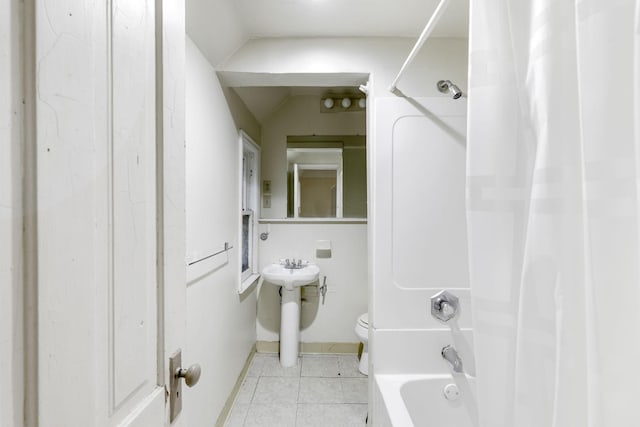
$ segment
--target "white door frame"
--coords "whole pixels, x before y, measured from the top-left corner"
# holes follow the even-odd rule
[[[308,163],[302,164],[294,163],[294,217],[300,217],[301,201],[301,195],[300,172],[306,170],[336,170],[336,193],[335,197],[336,209],[336,214],[335,218],[343,218],[343,179],[342,164],[333,163],[327,164],[322,164]]]
[[[23,61],[24,43],[22,31],[22,21],[24,14],[24,4],[17,0],[9,0],[0,3],[0,267],[0,365],[7,372],[0,384],[0,427],[10,427],[23,424],[25,379],[24,359],[29,353],[25,349],[24,332],[24,314],[23,305],[25,295],[23,269],[23,213],[22,180],[27,178],[24,174],[23,162],[24,138],[24,87],[23,80],[24,70]]]

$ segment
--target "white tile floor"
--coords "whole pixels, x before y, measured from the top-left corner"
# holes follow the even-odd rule
[[[365,420],[367,415],[367,377],[359,373],[357,355],[303,355],[295,368],[281,368],[277,354],[258,354],[254,357],[227,421],[224,427],[353,427],[366,426]]]

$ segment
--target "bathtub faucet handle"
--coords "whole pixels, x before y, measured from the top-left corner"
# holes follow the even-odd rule
[[[458,297],[445,290],[436,294],[431,297],[431,315],[438,320],[445,323],[454,318],[458,314],[459,302]]]
[[[455,311],[456,311],[454,307],[446,301],[441,301],[440,306],[441,311],[444,316],[448,317],[452,317],[455,315]]]

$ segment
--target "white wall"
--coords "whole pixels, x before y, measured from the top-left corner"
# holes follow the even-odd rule
[[[237,254],[240,247],[237,237],[239,224],[238,141],[239,136],[221,86],[214,70],[192,41],[188,39],[186,57],[186,251],[187,259],[215,252],[227,241],[235,248],[227,253],[187,268],[187,344],[185,352],[193,362],[201,363],[202,377],[197,387],[185,390],[185,398],[190,406],[189,419],[193,424],[213,425],[233,387],[255,341],[256,301],[255,291],[249,291],[246,295],[238,296],[239,265]]]
[[[225,59],[246,41],[247,36],[232,1],[208,0],[186,0],[186,30],[190,38],[199,48],[208,61],[215,66]],[[211,28],[215,28],[215,37],[211,36]]]
[[[271,38],[250,40],[218,68],[225,79],[234,84],[250,86],[269,78],[282,80],[287,74],[306,73],[316,76],[329,73],[371,73],[373,77],[372,97],[393,96],[387,89],[397,74],[415,42],[414,38],[320,38],[272,39]],[[467,39],[457,38],[430,38],[426,42],[398,85],[398,89],[409,97],[428,96],[444,96],[436,90],[436,81],[449,78],[465,92],[467,85]]]
[[[261,268],[281,258],[301,258],[317,263],[320,268],[320,278],[327,276],[328,292],[323,306],[315,287],[306,287],[303,291],[303,298],[301,318],[301,343],[330,343],[334,342],[353,343],[358,341],[354,331],[356,321],[359,315],[367,311],[367,224],[329,224],[279,223],[281,224],[269,224],[269,238],[259,243]],[[259,298],[257,332],[259,341],[278,341],[280,325],[280,301],[277,286],[262,282]],[[330,240],[332,244],[332,258],[317,259],[315,255],[316,240]],[[266,224],[261,224],[261,230],[266,230]]]
[[[19,24],[22,20],[20,1],[4,1],[0,5],[0,250],[0,364],[6,374],[0,382],[0,426],[5,427],[19,426],[22,422],[22,379],[22,293],[22,213],[21,185],[22,103],[20,57]]]
[[[226,98],[227,104],[235,123],[236,128],[245,131],[259,146],[261,139],[261,125],[251,113],[242,100],[235,91],[227,87],[223,87],[224,94]]]
[[[467,372],[474,374],[470,337],[471,320],[467,250],[465,197],[466,123],[466,99],[416,98],[410,104],[402,99],[378,99],[376,108],[379,116],[376,124],[379,140],[386,142],[376,147],[374,186],[376,203],[373,208],[375,241],[371,258],[374,281],[370,304],[373,312],[373,348],[371,360],[374,373],[448,373],[448,367],[439,353],[445,345],[454,345],[460,354]],[[451,329],[433,318],[430,312],[430,297],[446,288],[459,297],[460,313],[455,322],[459,330],[452,334]]]
[[[283,258],[301,258],[317,262],[321,269],[320,276],[326,276],[329,289],[324,305],[320,305],[316,290],[304,292],[307,300],[302,304],[301,341],[306,343],[353,342],[358,341],[353,331],[357,317],[367,311],[367,224],[330,224],[281,223],[269,225],[270,233],[268,241],[259,241],[260,267]],[[262,123],[262,180],[272,180],[272,207],[261,211],[262,218],[287,218],[287,187],[286,182],[287,160],[286,152],[287,136],[312,135],[366,135],[366,118],[364,112],[331,113],[320,113],[320,96],[303,95],[292,97]],[[257,331],[258,341],[279,341],[280,304],[277,287],[264,283],[260,289]],[[317,240],[332,240],[333,256],[328,259],[315,259],[315,245]],[[266,230],[266,225],[262,223],[260,230]]]

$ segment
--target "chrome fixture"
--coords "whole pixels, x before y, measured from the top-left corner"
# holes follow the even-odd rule
[[[300,269],[305,268],[308,263],[307,261],[304,261],[300,259],[296,260],[295,259],[289,260],[291,259],[287,259],[283,260],[280,260],[280,264],[286,269]]]
[[[454,371],[455,372],[459,373],[463,372],[462,360],[460,358],[456,350],[452,346],[448,345],[442,349],[441,354],[444,359],[449,363]]]
[[[458,399],[460,396],[460,392],[459,388],[456,384],[452,383],[446,385],[443,390],[443,393],[446,399],[450,401],[454,401]]]
[[[445,290],[436,294],[431,297],[431,315],[440,321],[445,323],[457,316],[459,305],[458,297]]]
[[[327,291],[327,284],[326,282],[327,278],[325,275],[323,278],[323,282],[322,286],[319,286],[318,291],[319,289],[322,299],[322,305],[326,304],[325,303],[325,299]]]
[[[453,99],[459,99],[462,95],[462,91],[454,84],[448,80],[440,80],[437,84],[438,90],[442,93],[450,93]]]
[[[268,195],[270,199],[271,186],[271,182],[270,180],[266,180],[264,181],[263,182],[263,192],[265,197]],[[266,232],[262,232],[259,236],[262,241],[266,241],[269,237],[270,233],[270,224],[266,224]]]
[[[223,249],[219,250],[214,253],[189,262],[186,264],[189,266],[196,264],[211,258],[218,255],[226,252],[234,248],[228,243],[230,242],[224,242]]]
[[[440,0],[440,2],[433,13],[411,51],[391,85],[389,91],[393,93],[396,91],[398,82],[408,67],[413,61],[419,52],[423,44],[428,38],[444,13],[450,0]]]

